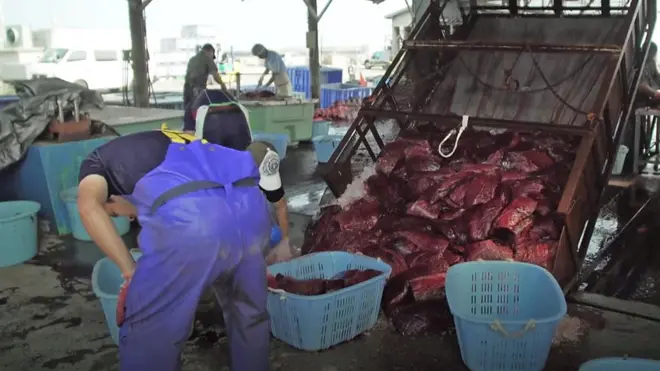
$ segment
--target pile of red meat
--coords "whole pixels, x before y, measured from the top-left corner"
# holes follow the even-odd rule
[[[254,90],[256,91],[251,91],[245,92],[241,94],[241,99],[262,99],[271,98],[275,97],[275,93],[271,91],[265,90],[259,90],[261,91]]]
[[[279,274],[275,276],[268,276],[268,287],[272,289],[278,289],[289,293],[308,296],[320,295],[346,288],[366,281],[384,273],[376,270],[369,269],[365,270],[350,270],[340,273],[335,277],[328,279],[314,279],[300,280]]]
[[[347,121],[352,122],[356,117],[362,103],[362,98],[353,98],[346,101],[337,101],[331,106],[327,108],[320,108],[315,111],[313,120],[342,121]]]
[[[445,274],[449,266],[463,261],[512,259],[551,268],[563,220],[555,211],[574,159],[579,139],[563,138],[535,133],[494,133],[468,130],[464,133],[455,154],[447,160],[439,156],[437,149],[445,134],[429,130],[425,133],[421,130],[400,135],[399,139],[387,145],[381,154],[376,165],[377,173],[365,181],[365,196],[343,209],[336,205],[325,208],[318,220],[307,230],[303,253],[333,250],[341,250],[379,258],[391,265],[393,272],[384,292],[383,305],[385,312],[402,334],[416,334],[433,330],[443,331],[453,323],[444,299]]]

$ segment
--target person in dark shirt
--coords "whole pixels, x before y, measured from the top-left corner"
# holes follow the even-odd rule
[[[189,120],[192,116],[190,106],[194,100],[206,87],[209,75],[219,84],[224,92],[228,91],[219,73],[218,68],[215,62],[215,48],[209,44],[205,44],[199,52],[189,60],[186,71],[183,94],[184,114]]]
[[[225,316],[230,343],[232,370],[268,371],[270,330],[266,306],[267,288],[265,255],[269,246],[272,225],[267,200],[276,205],[277,218],[282,227],[283,239],[289,235],[284,192],[279,174],[279,157],[271,145],[263,142],[253,142],[243,151],[217,145],[185,133],[163,130],[138,133],[117,138],[96,149],[81,165],[78,198],[78,208],[83,224],[95,243],[119,268],[124,279],[117,307],[117,323],[120,327],[120,371],[140,371],[147,370],[174,371],[180,369],[180,352],[189,335],[199,299],[206,289],[213,287]],[[110,216],[136,216],[142,227],[138,240],[142,255],[136,264],[113,225]]]

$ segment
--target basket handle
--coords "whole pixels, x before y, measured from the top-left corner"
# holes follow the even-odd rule
[[[502,325],[500,321],[496,319],[491,323],[490,327],[493,331],[500,332],[504,336],[508,338],[518,338],[524,335],[528,332],[536,328],[536,322],[534,319],[530,319],[522,330],[516,332],[510,333],[505,330]]]

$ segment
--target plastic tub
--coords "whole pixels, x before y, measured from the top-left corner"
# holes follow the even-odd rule
[[[615,175],[619,175],[622,173],[625,162],[625,160],[629,151],[628,147],[624,145],[619,145],[618,149],[614,164],[612,168],[612,174]]]
[[[579,371],[620,371],[624,370],[645,371],[660,371],[660,361],[635,358],[603,358],[589,361],[580,366]]]
[[[290,137],[286,134],[273,133],[253,132],[252,137],[254,141],[264,141],[272,144],[275,148],[280,157],[280,160],[283,160],[286,156],[287,149],[290,142]]]
[[[41,207],[39,203],[32,201],[9,201],[7,202],[0,202],[0,235],[2,239],[2,243],[0,249],[0,267],[7,267],[23,263],[28,260],[32,259],[37,254],[39,243],[37,214]]]
[[[62,191],[61,196],[62,199],[65,204],[68,214],[70,227],[73,235],[77,240],[86,241],[91,241],[91,238],[82,223],[77,206],[77,201],[78,187],[74,187]],[[129,232],[130,228],[130,220],[126,217],[113,217],[112,219],[119,235],[122,236]]]
[[[119,335],[119,328],[116,321],[116,311],[119,293],[123,280],[120,269],[108,258],[103,258],[97,262],[94,266],[92,274],[92,285],[95,295],[99,298],[104,314],[109,331],[114,342],[118,345]],[[130,251],[136,261],[141,257],[140,251]]]
[[[548,356],[557,324],[566,313],[567,307],[561,288],[555,279],[547,270],[535,265],[516,262],[492,261],[478,261],[454,265],[448,270],[446,281],[446,296],[453,315],[463,362],[471,371],[514,370],[539,371],[543,369]]]
[[[312,138],[320,136],[328,135],[329,133],[331,122],[329,121],[321,120],[317,120],[312,122]]]
[[[267,271],[272,275],[280,274],[299,279],[322,278],[328,279],[341,272],[351,269],[375,269],[383,272],[383,274],[361,283],[335,292],[317,296],[302,296],[274,290],[269,291],[267,304],[271,320],[271,329],[273,336],[296,348],[309,351],[315,351],[325,349],[349,340],[374,326],[378,317],[382,295],[386,280],[392,272],[390,266],[384,262],[369,257],[342,252],[321,252],[294,259],[290,261],[269,266]]]
[[[337,147],[342,140],[343,136],[337,135],[322,135],[324,136],[313,137],[313,143],[314,149],[316,153],[318,163],[327,163]]]

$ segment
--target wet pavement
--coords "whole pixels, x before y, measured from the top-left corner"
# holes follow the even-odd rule
[[[117,350],[109,336],[100,304],[92,291],[90,280],[93,264],[104,256],[94,244],[44,234],[39,255],[28,264],[2,269],[0,275],[0,370],[20,369],[39,370],[117,370]],[[440,369],[463,370],[456,337],[453,333],[415,338],[405,338],[397,335],[386,319],[381,318],[374,329],[353,341],[323,352],[300,352],[276,340],[272,342],[272,370],[305,371],[364,370],[436,370]],[[581,327],[569,330],[582,336],[567,336],[575,341],[561,343],[553,348],[546,370],[577,370],[579,364],[589,359],[605,356],[633,356],[660,359],[660,323],[611,312],[604,312],[581,305],[570,305],[570,315],[580,319]],[[318,209],[318,203],[325,189],[311,149],[302,143],[298,149],[291,149],[281,168],[292,214],[293,240],[299,241],[310,218]],[[207,297],[200,303],[193,333],[186,345],[183,357],[185,370],[228,370],[227,348],[218,307]],[[599,224],[599,239],[606,240],[615,232],[614,221],[605,221],[620,214],[623,202],[613,195],[614,204]],[[124,237],[128,246],[135,247],[136,236],[135,231]],[[617,226],[626,222],[615,218]]]

